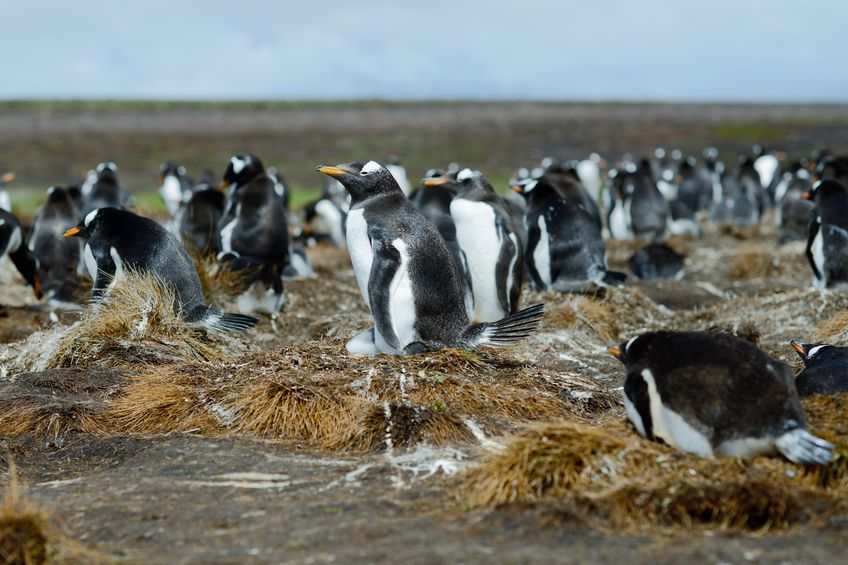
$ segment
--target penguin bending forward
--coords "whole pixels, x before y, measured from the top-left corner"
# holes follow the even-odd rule
[[[787,365],[772,358],[748,341],[731,335],[700,332],[657,331],[636,336],[621,344],[609,347],[608,351],[625,365],[627,372],[624,388],[625,413],[641,435],[650,439],[657,438],[678,449],[704,457],[711,457],[716,453],[729,456],[744,456],[778,452],[794,463],[824,464],[831,460],[833,445],[809,433],[805,428],[803,409],[793,382],[793,373]]]
[[[186,322],[221,331],[236,331],[248,329],[258,322],[257,318],[240,314],[225,313],[205,304],[200,282],[194,264],[185,249],[171,233],[154,221],[124,210],[108,207],[89,212],[81,223],[65,232],[64,237],[80,237],[85,240],[84,259],[86,266],[94,281],[92,295],[93,299],[101,299],[107,295],[115,280],[119,279],[127,269],[150,273],[174,288],[176,293],[175,310],[180,312]]]
[[[320,166],[317,170],[336,179],[344,185],[352,199],[346,228],[348,249],[360,290],[374,317],[375,326],[354,337],[346,346],[351,354],[412,354],[452,347],[472,350],[485,345],[502,346],[514,343],[529,335],[541,321],[544,305],[536,305],[492,323],[471,324],[465,308],[462,276],[445,242],[434,225],[423,216],[405,196],[388,170],[374,161],[361,161],[335,166]]]

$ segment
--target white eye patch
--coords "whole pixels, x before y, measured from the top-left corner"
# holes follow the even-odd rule
[[[523,190],[527,193],[531,192],[538,184],[539,180],[532,180],[524,185]]]
[[[468,168],[461,170],[457,175],[457,181],[462,182],[470,179],[475,176],[475,170]]]
[[[88,213],[84,219],[84,223],[85,227],[89,227],[90,223],[94,220],[100,210],[96,209]]]
[[[239,174],[244,168],[247,164],[246,161],[234,156],[230,160],[234,174]]]
[[[628,340],[626,344],[625,345],[625,351],[627,352],[633,343],[637,340],[639,336],[635,336]]]
[[[822,348],[827,347],[826,345],[820,345],[812,348],[811,348],[807,354],[807,357],[810,358],[814,357]]]
[[[360,172],[361,175],[365,175],[376,172],[383,168],[380,164],[374,161],[368,161],[363,167]]]

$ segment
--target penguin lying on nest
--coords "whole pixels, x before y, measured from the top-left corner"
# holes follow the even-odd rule
[[[840,347],[822,343],[806,344],[798,340],[792,340],[790,344],[803,360],[805,368],[798,375],[795,380],[796,388],[800,397],[806,397],[816,394],[833,394],[848,392],[848,347]]]
[[[659,439],[681,450],[704,457],[716,455],[747,456],[777,451],[791,461],[797,463],[823,464],[831,461],[833,445],[809,433],[805,428],[803,411],[790,368],[785,364],[772,358],[748,341],[728,334],[660,331],[638,335],[619,345],[610,346],[607,350],[625,365],[627,372],[624,388],[624,399],[627,416],[641,435],[650,439]]]
[[[411,354],[451,347],[473,350],[485,345],[500,346],[512,344],[529,335],[540,323],[544,307],[541,303],[494,322],[471,324],[466,311],[462,276],[445,242],[434,225],[425,218],[405,196],[388,170],[374,161],[361,161],[335,166],[320,166],[317,170],[336,179],[343,184],[352,197],[346,229],[348,247],[355,274],[362,294],[371,311],[375,325],[352,339],[346,346],[351,354]]]
[[[175,289],[176,295],[175,309],[180,312],[186,322],[221,331],[239,331],[253,327],[260,320],[251,316],[222,312],[205,304],[200,281],[193,262],[184,248],[171,233],[154,221],[124,210],[109,207],[95,210],[86,215],[82,222],[64,233],[64,237],[80,237],[85,240],[84,258],[87,269],[94,280],[92,296],[96,300],[105,296],[115,280],[119,279],[127,269],[150,273]]]

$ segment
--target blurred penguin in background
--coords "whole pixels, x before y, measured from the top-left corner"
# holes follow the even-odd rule
[[[118,208],[125,207],[129,202],[129,195],[123,188],[120,182],[117,165],[112,162],[99,163],[94,172],[95,178],[88,190],[83,189],[83,204],[81,212],[83,216],[94,210],[105,207],[114,207]]]
[[[49,305],[56,308],[78,308],[76,294],[80,288],[79,272],[81,263],[81,243],[79,239],[64,238],[63,235],[69,226],[76,225],[82,218],[80,211],[70,192],[62,187],[50,187],[47,193],[47,200],[37,211],[29,241],[29,246],[39,263],[39,272],[42,288],[48,299]]]

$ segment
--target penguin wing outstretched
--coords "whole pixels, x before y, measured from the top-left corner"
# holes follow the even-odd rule
[[[808,227],[808,238],[805,251],[806,256],[809,263],[817,280],[821,280],[823,275],[819,271],[814,258],[812,248],[813,243],[821,227],[821,220],[814,210],[810,212]]]
[[[392,322],[390,307],[390,302],[393,283],[402,263],[401,253],[388,239],[382,229],[374,228],[368,230],[372,246],[373,259],[368,282],[368,291],[370,308],[375,322],[375,326],[388,345],[394,348],[398,348],[399,340]]]

